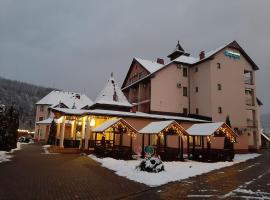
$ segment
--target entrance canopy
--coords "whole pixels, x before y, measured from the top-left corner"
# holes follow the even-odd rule
[[[223,122],[217,122],[215,123],[208,123],[196,124],[192,125],[188,130],[187,128],[187,133],[191,136],[208,136],[206,137],[215,136],[224,136],[228,137],[231,141],[231,142],[235,142],[235,138],[239,136],[225,123]]]
[[[173,120],[169,120],[171,121],[162,121],[152,122],[150,123],[139,131],[139,133],[144,134],[159,134],[166,133],[182,135],[187,135],[187,133],[183,127],[175,121]]]
[[[119,129],[120,126],[123,130],[121,131],[125,132],[127,131],[131,133],[136,134],[137,132],[137,130],[126,121],[124,119],[120,118],[112,118],[114,119],[110,119],[94,129],[93,128],[93,132],[100,133],[102,133],[110,129]]]

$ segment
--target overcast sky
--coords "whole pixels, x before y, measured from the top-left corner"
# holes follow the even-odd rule
[[[111,72],[114,72],[117,82],[121,84],[130,65],[133,57],[139,57],[154,60],[158,57],[165,58],[175,47],[178,39],[186,51],[196,57],[201,50],[209,51],[233,40],[237,40],[260,68],[257,72],[257,96],[264,102],[263,113],[270,112],[270,65],[270,1],[266,0],[254,1],[243,0],[233,1],[216,0],[208,1],[194,0],[180,1],[131,1],[125,0],[121,1],[55,0],[0,0],[0,76],[21,81],[72,91],[86,92],[93,100],[103,87]]]

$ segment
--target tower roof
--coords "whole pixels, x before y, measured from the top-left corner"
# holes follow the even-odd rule
[[[180,46],[179,40],[178,42],[175,49],[172,53],[167,56],[169,58],[172,60],[173,60],[182,55],[186,53],[185,52],[181,45]]]
[[[114,78],[112,73],[108,81],[103,89],[99,94],[96,99],[94,103],[94,105],[98,104],[102,104],[115,106],[128,107],[132,107],[132,105],[130,104],[120,88]]]

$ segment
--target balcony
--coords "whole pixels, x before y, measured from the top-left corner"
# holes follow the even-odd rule
[[[248,77],[246,79],[245,77],[244,83],[249,85],[253,85],[253,81],[252,78]]]
[[[256,128],[258,124],[257,121],[258,120],[255,120],[247,119],[247,127]]]

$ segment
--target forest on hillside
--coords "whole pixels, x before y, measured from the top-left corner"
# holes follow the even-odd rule
[[[8,107],[12,105],[14,105],[17,110],[18,110],[19,114],[19,127],[22,129],[27,129],[32,130],[34,129],[35,119],[35,103],[51,91],[54,89],[50,88],[49,88],[38,86],[31,84],[18,81],[10,80],[0,77],[0,104],[4,104]]]

